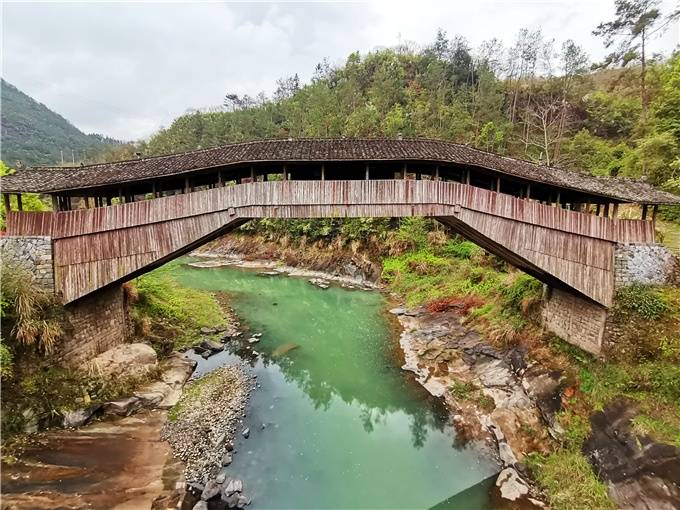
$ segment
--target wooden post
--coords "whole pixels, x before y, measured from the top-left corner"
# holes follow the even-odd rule
[[[250,168],[251,172],[250,171],[251,178],[251,182],[256,182],[257,178],[256,173],[254,167],[255,166],[251,166]]]
[[[10,196],[8,193],[4,193],[3,195],[5,208],[6,212],[7,212],[11,211],[11,207]]]
[[[286,165],[283,165],[283,180],[285,181],[289,180],[289,178],[288,174],[287,167]]]
[[[369,166],[368,162],[365,166],[365,180],[369,180],[370,178]]]
[[[648,206],[647,204],[643,204],[642,209],[642,220],[646,220],[648,208]]]
[[[584,205],[584,213],[589,214],[590,214],[590,202],[586,202]]]
[[[325,165],[323,162],[321,165],[321,180],[324,181],[325,181]]]
[[[184,193],[186,194],[191,192],[191,186],[190,179],[187,175],[187,177],[185,177],[184,188]]]
[[[56,212],[59,210],[58,199],[57,195],[52,194],[51,197],[52,209],[55,213]]]
[[[407,164],[405,161],[403,165],[402,175],[402,179],[404,179],[405,181],[407,174]]]
[[[157,192],[156,181],[152,181],[152,198],[157,198]]]
[[[531,183],[527,184],[526,193],[526,197],[524,197],[528,200],[531,199]]]
[[[609,212],[610,204],[608,203],[606,203],[604,209],[604,214],[602,215],[606,218],[609,218]]]
[[[655,222],[658,210],[658,205],[656,204],[654,204],[652,210],[652,222]]]
[[[123,195],[123,191],[121,186],[119,186],[118,189],[118,203],[121,204],[124,202]]]
[[[500,177],[497,177],[496,180],[495,188],[495,192],[500,193],[501,181]]]
[[[435,177],[434,175],[435,180],[439,180],[439,165],[436,165],[435,170]]]
[[[467,169],[466,172],[465,179],[465,183],[466,185],[470,185],[470,169]]]
[[[18,211],[23,211],[22,198],[21,192],[16,194],[17,200],[17,205]]]
[[[601,208],[601,204],[599,203],[598,202],[596,209],[595,215],[598,216],[600,215]]]
[[[612,214],[612,218],[616,219],[618,216],[619,207],[619,203],[614,203],[613,208]]]
[[[561,207],[560,201],[561,197],[561,191],[558,191],[556,197],[556,203],[557,207]]]

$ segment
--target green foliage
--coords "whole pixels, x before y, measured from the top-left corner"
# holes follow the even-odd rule
[[[422,217],[408,217],[400,219],[399,226],[397,232],[397,239],[402,242],[408,245],[413,249],[423,249],[427,246],[430,220]]]
[[[41,352],[47,353],[51,352],[63,334],[64,328],[63,308],[58,301],[55,295],[34,284],[32,276],[21,268],[3,265],[2,270],[2,285],[0,289],[2,296],[2,324],[3,338],[7,339],[13,346],[34,348]]]
[[[135,282],[136,289],[138,294],[138,301],[133,308],[138,317],[147,317],[153,320],[162,320],[179,332],[179,336],[174,340],[177,347],[198,339],[198,331],[202,327],[212,327],[225,324],[225,317],[219,304],[212,293],[182,286],[171,275],[172,262],[156,270],[139,277]]]
[[[453,239],[447,242],[443,249],[444,254],[454,257],[464,259],[470,259],[484,252],[482,249],[470,241]]]
[[[592,132],[599,136],[613,138],[629,136],[632,132],[640,115],[641,107],[639,99],[622,97],[618,94],[611,94],[604,92],[594,92],[584,97],[585,109],[588,115],[588,126]]]
[[[95,134],[85,135],[65,119],[20,91],[3,79],[0,83],[2,102],[1,122],[3,127],[2,136],[2,159],[13,165],[19,160],[26,165],[56,165],[61,163],[61,150],[67,162],[71,163],[74,159],[78,163],[89,158],[102,149],[119,142]]]
[[[669,423],[663,420],[657,419],[644,414],[639,414],[632,419],[633,427],[637,434],[650,437],[657,441],[674,445],[680,448],[680,426]]]
[[[509,308],[516,311],[521,311],[526,308],[527,302],[534,302],[541,298],[542,290],[542,286],[541,282],[526,274],[519,274],[510,285],[503,288],[502,293],[504,300],[504,305]]]
[[[652,105],[659,131],[672,133],[676,140],[680,140],[680,53],[676,53],[667,65],[662,68],[661,75],[661,80],[662,86],[659,94]]]
[[[652,320],[657,319],[669,311],[669,307],[662,294],[655,288],[638,284],[635,284],[630,286],[624,287],[617,291],[615,298],[617,306],[626,311],[634,313],[645,319]]]
[[[11,378],[13,374],[13,355],[11,351],[4,341],[0,337],[0,379]]]
[[[608,496],[606,485],[597,478],[585,456],[578,451],[566,449],[547,455],[532,454],[527,457],[527,464],[531,472],[546,496],[550,507],[556,510],[573,510],[580,509],[603,510],[616,508]]]

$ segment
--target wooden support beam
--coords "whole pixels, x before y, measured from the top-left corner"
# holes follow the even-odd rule
[[[251,182],[255,182],[257,181],[257,177],[254,166],[251,166],[250,168],[250,172]]]
[[[652,210],[652,221],[655,222],[658,211],[658,205],[656,204],[654,204]]]
[[[435,168],[435,173],[434,178],[435,180],[439,180],[440,179],[439,174],[439,165],[436,165]]]
[[[21,193],[17,193],[16,195],[17,199],[17,205],[18,211],[23,211],[22,197]]]
[[[152,198],[157,198],[157,188],[156,181],[152,181]]]
[[[184,193],[186,194],[191,192],[191,186],[190,177],[186,176],[184,182]]]
[[[556,199],[555,202],[557,206],[557,207],[561,207],[561,202],[560,204],[561,196],[561,191],[557,191]]]
[[[609,218],[609,214],[610,204],[608,203],[606,203],[604,208],[604,212],[603,216],[606,218]]]
[[[470,169],[468,169],[466,170],[465,179],[465,183],[466,185],[470,185],[470,177],[471,177],[470,173]]]
[[[59,211],[59,203],[58,196],[53,194],[49,196],[51,196],[52,210],[55,212]]]
[[[613,208],[612,214],[612,218],[615,219],[618,217],[619,207],[619,203],[614,203]]]
[[[365,166],[365,180],[369,180],[370,178],[369,164],[367,163]]]
[[[325,165],[323,162],[321,165],[321,180],[324,181],[325,181]]]
[[[642,220],[646,220],[647,216],[648,209],[648,205],[647,204],[643,204],[642,209]]]
[[[283,165],[283,180],[285,181],[289,180],[289,174],[288,176],[287,166],[285,165]]]
[[[531,184],[529,183],[528,185],[527,183],[526,194],[525,198],[528,200],[532,199],[531,198]]]
[[[11,205],[10,196],[8,193],[4,193],[3,196],[5,208],[6,212],[12,211],[11,210]]]
[[[598,216],[600,215],[601,208],[601,204],[598,203],[596,209],[595,215]]]
[[[408,163],[404,162],[402,172],[402,179],[404,179],[405,181],[407,174],[407,164]]]
[[[500,193],[501,181],[500,177],[497,177],[496,179],[495,188],[495,192]]]

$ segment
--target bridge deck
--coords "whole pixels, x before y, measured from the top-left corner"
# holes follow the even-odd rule
[[[426,216],[440,219],[485,248],[548,283],[568,288],[608,307],[613,294],[613,249],[615,243],[654,243],[654,226],[650,221],[612,219],[554,207],[456,182],[402,180],[294,181],[262,182],[228,186],[113,206],[52,213],[9,212],[6,229],[10,235],[45,235],[54,238],[55,283],[64,301],[68,303],[107,285],[131,278],[184,253],[252,218],[357,217],[385,217]]]

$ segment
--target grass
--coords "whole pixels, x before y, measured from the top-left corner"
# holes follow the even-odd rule
[[[154,332],[163,337],[172,336],[174,349],[191,346],[200,339],[200,328],[205,327],[225,326],[227,320],[218,299],[213,293],[183,286],[176,281],[172,274],[172,268],[182,262],[173,262],[136,279],[134,283],[134,292],[137,296],[133,309],[133,314],[138,325],[137,329],[140,336],[154,336]]]
[[[201,398],[201,396],[205,388],[209,387],[216,378],[219,378],[219,374],[214,373],[212,374],[208,374],[193,381],[185,386],[180,399],[168,412],[167,418],[170,422],[174,422],[181,418],[182,415],[191,403]]]
[[[618,292],[608,318],[615,335],[606,363],[556,337],[540,332],[538,311],[542,293],[542,284],[530,276],[506,268],[464,241],[453,238],[439,245],[426,245],[383,260],[383,279],[391,290],[401,296],[409,306],[427,305],[430,311],[446,310],[446,303],[474,302],[464,320],[494,343],[505,345],[523,342],[529,351],[529,356],[539,360],[548,367],[562,370],[570,392],[565,411],[559,413],[558,420],[565,432],[548,454],[529,454],[527,464],[552,508],[559,509],[606,509],[616,507],[609,498],[605,484],[594,473],[588,460],[582,453],[582,445],[590,433],[589,416],[615,399],[622,397],[633,400],[639,412],[633,422],[635,432],[658,441],[680,446],[680,289],[667,287],[632,286]],[[474,403],[482,408],[493,403],[483,401],[483,395],[473,383],[456,382],[448,389],[456,400]]]
[[[661,233],[662,241],[663,244],[668,247],[676,254],[680,254],[680,224],[676,222],[657,220],[656,225],[657,230]]]
[[[617,508],[609,498],[606,486],[595,476],[587,459],[578,451],[566,449],[548,455],[532,454],[527,457],[527,464],[533,475],[546,496],[550,507],[556,510],[581,510],[585,509],[600,510]]]

